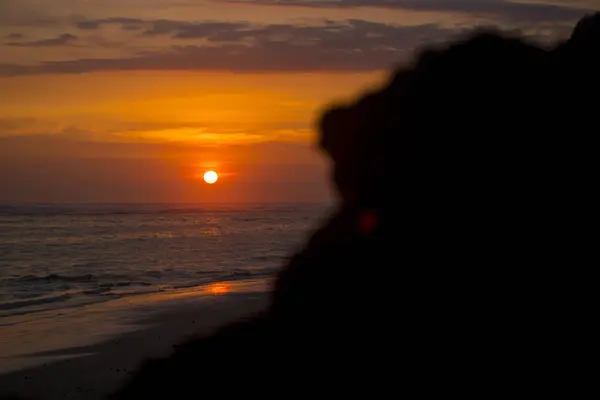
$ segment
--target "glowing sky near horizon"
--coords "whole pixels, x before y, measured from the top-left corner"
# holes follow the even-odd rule
[[[518,29],[535,40],[550,42],[566,37],[579,17],[599,6],[598,1],[408,0],[389,1],[377,0],[230,0],[1,0],[0,9],[0,202],[290,202],[321,201],[331,198],[326,161],[313,147],[313,121],[323,107],[335,100],[349,98],[380,81],[387,69],[406,60],[424,43],[440,43],[475,25],[495,25],[504,29]],[[220,172],[219,185],[203,185],[200,175],[209,168]]]

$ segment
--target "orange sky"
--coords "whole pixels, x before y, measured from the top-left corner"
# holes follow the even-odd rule
[[[586,0],[569,2],[480,0],[466,1],[342,1],[338,2],[287,0],[273,6],[269,0],[228,1],[224,0],[105,0],[101,1],[43,0],[1,0],[0,5],[0,173],[0,203],[29,202],[318,202],[331,200],[327,162],[313,146],[315,117],[332,101],[351,99],[363,90],[379,83],[391,66],[404,62],[424,43],[438,43],[459,34],[463,29],[485,23],[522,31],[538,40],[552,41],[562,37],[591,6]],[[208,168],[222,173],[218,184],[208,186],[198,178]]]
[[[315,135],[311,125],[319,111],[332,100],[346,98],[350,92],[371,86],[380,79],[381,73],[345,74],[243,74],[197,72],[146,72],[134,71],[55,76],[51,75],[0,78],[0,102],[3,106],[5,138],[0,150],[0,180],[14,195],[4,192],[5,201],[96,202],[141,202],[209,202],[326,201],[331,195],[327,181],[328,167],[325,159],[312,145]],[[198,178],[206,169],[216,169],[221,175],[219,182],[209,187]],[[20,172],[18,176],[13,175],[16,167]]]

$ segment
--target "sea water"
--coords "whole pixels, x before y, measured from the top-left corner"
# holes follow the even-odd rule
[[[0,206],[0,318],[74,307],[112,300],[128,296],[185,289],[214,282],[232,281],[273,276],[292,253],[300,248],[309,234],[325,216],[329,206],[324,204],[228,206],[152,205],[70,205]]]

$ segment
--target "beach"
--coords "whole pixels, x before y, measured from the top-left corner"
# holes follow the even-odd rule
[[[306,205],[198,206],[170,204],[117,205],[58,205],[0,207],[0,362],[0,395],[14,394],[33,399],[98,399],[115,390],[145,358],[168,355],[173,346],[194,334],[207,334],[226,323],[263,310],[273,280],[290,255],[302,247],[311,229],[319,224],[328,209],[328,205]]]
[[[174,345],[195,335],[207,334],[226,323],[252,315],[263,310],[267,302],[270,281],[265,279],[223,282],[173,292],[135,296],[82,307],[62,315],[52,315],[52,325],[43,321],[50,316],[39,313],[27,322],[19,321],[17,317],[2,319],[0,350],[3,355],[0,365],[0,396],[12,395],[33,399],[100,399],[117,389],[146,358],[167,356]]]

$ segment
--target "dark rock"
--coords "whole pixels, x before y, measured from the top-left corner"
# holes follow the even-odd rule
[[[320,145],[334,163],[333,181],[340,193],[339,210],[312,235],[305,249],[291,259],[278,278],[269,309],[263,315],[227,326],[214,335],[184,343],[168,359],[148,361],[129,384],[114,395],[113,399],[189,398],[209,395],[310,396],[323,395],[376,397],[405,394],[460,396],[544,392],[562,393],[555,383],[566,379],[584,348],[592,301],[585,300],[584,280],[570,272],[586,265],[595,245],[589,234],[593,212],[597,207],[598,69],[591,68],[600,52],[595,43],[600,14],[581,21],[570,40],[549,51],[518,38],[482,31],[442,49],[426,49],[413,66],[394,71],[386,85],[349,103],[332,107],[319,121]]]

